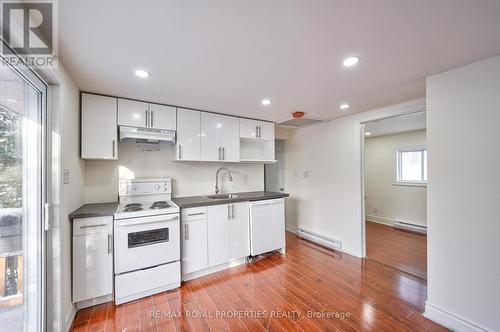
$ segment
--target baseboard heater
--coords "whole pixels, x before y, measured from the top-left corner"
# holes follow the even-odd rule
[[[302,229],[298,229],[296,234],[303,238],[310,241],[322,246],[332,249],[342,251],[342,242],[338,240],[332,239],[328,237],[315,233]]]
[[[400,221],[394,221],[393,226],[394,224],[394,227],[402,229],[420,233],[425,234],[427,233],[427,227],[425,226],[417,225]]]

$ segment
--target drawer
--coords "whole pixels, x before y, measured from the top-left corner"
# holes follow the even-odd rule
[[[119,304],[161,292],[170,289],[179,287],[181,279],[180,268],[180,262],[177,261],[147,269],[140,270],[127,273],[121,274],[115,276],[115,303]]]
[[[102,217],[97,217],[85,218],[73,219],[73,236],[101,233],[112,233],[113,217],[111,216],[106,216]]]
[[[207,218],[207,207],[205,206],[203,207],[197,207],[185,209],[182,210],[182,213],[181,218],[182,222],[189,221],[198,220]]]

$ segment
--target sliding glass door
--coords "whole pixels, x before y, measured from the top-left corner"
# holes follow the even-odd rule
[[[42,331],[44,322],[45,258],[44,211],[45,195],[46,146],[45,113],[46,87],[33,73],[26,69],[15,69],[3,63],[0,66],[0,331]]]

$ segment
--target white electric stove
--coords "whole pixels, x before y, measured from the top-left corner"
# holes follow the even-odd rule
[[[119,197],[120,204],[115,214],[114,231],[115,303],[119,304],[147,296],[180,286],[181,277],[180,268],[180,222],[179,207],[171,201],[171,194],[172,190],[170,178],[141,178],[143,179],[120,180]]]

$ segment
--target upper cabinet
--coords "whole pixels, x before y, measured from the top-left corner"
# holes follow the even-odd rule
[[[177,130],[176,156],[176,160],[200,161],[200,157],[200,112],[196,111],[178,108],[177,111],[177,119],[178,123]]]
[[[257,139],[270,140],[274,140],[274,123],[270,122],[261,121],[246,119],[240,119],[240,137],[246,139]]]
[[[176,130],[176,108],[174,107],[157,104],[151,104],[143,102],[125,99],[118,99],[118,125],[168,130]]]
[[[81,93],[81,159],[105,159],[118,160],[117,144],[118,140],[117,133],[117,98],[84,93]]]
[[[167,130],[171,130],[176,131],[176,121],[177,123],[176,114],[176,108],[171,106],[167,106],[158,104],[149,104],[150,120],[150,127],[157,129]]]
[[[149,104],[147,103],[131,100],[122,99],[118,99],[118,125],[137,127],[148,127],[149,119]]]
[[[226,116],[217,114],[202,112],[201,115],[201,160],[206,161],[216,161],[239,162],[239,119],[234,117]]]

